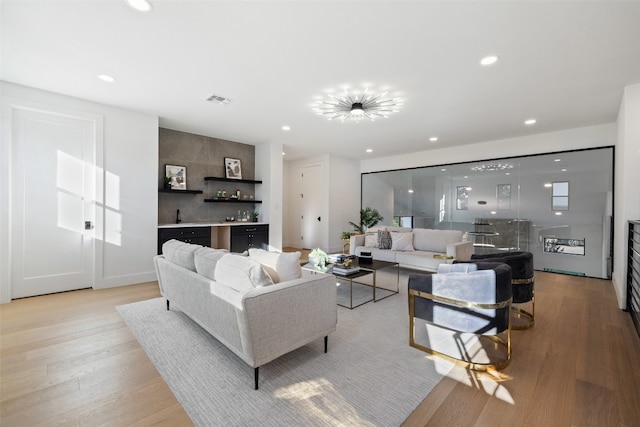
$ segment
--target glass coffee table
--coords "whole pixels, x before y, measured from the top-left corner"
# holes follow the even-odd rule
[[[352,265],[360,267],[360,271],[348,275],[333,273],[333,264],[330,264],[323,268],[317,267],[309,263],[302,266],[302,269],[316,273],[321,273],[332,274],[338,281],[349,284],[348,298],[349,305],[338,303],[338,305],[350,309],[355,308],[372,301],[375,302],[379,301],[399,293],[399,264],[395,262],[391,262],[374,260],[366,263],[359,263],[358,260],[354,260]],[[395,267],[396,269],[396,285],[395,290],[381,287],[377,285],[377,271]],[[357,279],[361,278],[372,275],[372,279],[371,284],[363,282]],[[356,303],[354,306],[354,284],[356,295]],[[368,296],[368,289],[371,289],[371,297]],[[378,296],[381,294],[386,294],[383,296]],[[336,285],[340,286],[341,282]]]

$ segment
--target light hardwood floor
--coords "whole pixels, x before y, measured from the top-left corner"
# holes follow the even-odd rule
[[[513,331],[513,362],[496,376],[455,369],[439,383],[406,421],[405,426],[590,426],[640,426],[640,341],[628,314],[617,308],[611,282],[600,280],[536,272],[536,326],[528,331]],[[157,284],[152,283],[102,290],[83,290],[19,300],[0,306],[0,423],[1,427],[68,425],[95,426],[163,425],[172,426],[191,425],[190,421],[148,358],[115,310],[117,305],[153,298],[159,295]]]

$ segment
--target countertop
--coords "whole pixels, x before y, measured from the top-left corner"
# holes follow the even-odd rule
[[[182,222],[178,224],[173,223],[165,224],[159,224],[157,228],[174,228],[197,227],[212,227],[235,226],[262,225],[268,225],[268,223],[260,222],[249,222],[251,221],[244,222],[240,221],[238,222],[234,221],[232,222],[224,222],[202,223],[184,223]]]

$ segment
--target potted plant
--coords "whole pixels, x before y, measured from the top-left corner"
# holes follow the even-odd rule
[[[165,176],[164,179],[164,189],[171,189],[171,185],[172,179],[171,177]]]
[[[313,250],[312,250],[309,255],[309,262],[316,267],[324,268],[326,266],[328,258],[327,253],[322,250],[318,248],[317,248]]]
[[[259,212],[257,211],[253,211],[251,214],[252,223],[253,222],[258,222]]]
[[[354,228],[354,230],[361,234],[365,233],[367,229],[374,226],[385,218],[375,209],[368,207],[360,210],[360,223],[349,222]]]
[[[341,234],[341,239],[344,240],[350,240],[350,238],[352,234],[352,232],[344,231]]]

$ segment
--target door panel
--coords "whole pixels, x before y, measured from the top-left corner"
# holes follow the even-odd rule
[[[94,250],[92,229],[85,230],[85,221],[94,222],[95,169],[94,165],[95,123],[85,119],[59,116],[53,113],[15,109],[12,119],[13,176],[14,190],[12,208],[13,219],[12,252],[12,298],[44,294],[88,287],[92,287]]]
[[[324,187],[322,165],[319,164],[302,167],[302,200],[301,204],[302,208],[302,244],[304,248],[310,249],[317,248],[322,246],[322,231],[323,227],[322,208],[323,192],[322,188]]]

